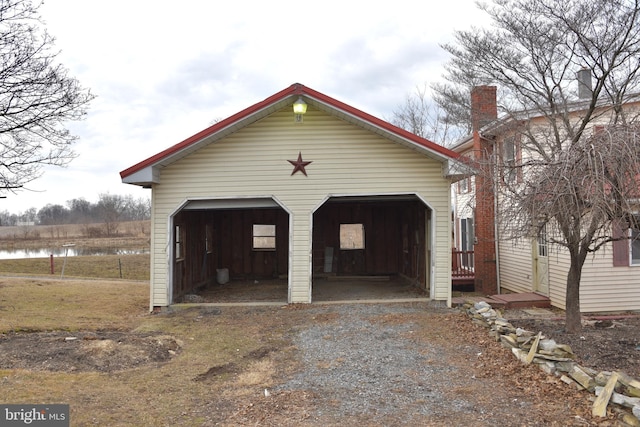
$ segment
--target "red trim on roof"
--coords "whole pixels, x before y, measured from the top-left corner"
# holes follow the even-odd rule
[[[459,154],[424,138],[418,136],[378,118],[298,83],[295,84],[215,124],[180,142],[120,172],[121,179],[127,177],[168,157],[214,133],[291,95],[305,95],[327,104],[381,128],[410,140],[417,144],[450,158],[457,159]]]

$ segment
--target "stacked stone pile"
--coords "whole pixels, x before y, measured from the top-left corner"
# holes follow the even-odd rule
[[[461,307],[467,314],[471,318],[472,322],[489,329],[489,335],[504,346],[512,351],[516,358],[525,364],[535,364],[547,373],[559,376],[562,381],[570,385],[574,385],[580,389],[586,390],[595,396],[592,412],[594,416],[604,417],[609,403],[615,404],[617,409],[627,408],[622,411],[623,421],[628,425],[640,427],[640,382],[620,372],[597,372],[593,370],[579,365],[575,360],[575,355],[570,346],[556,343],[552,338],[546,337],[540,332],[536,333],[515,327],[504,318],[499,310],[495,310],[487,302],[476,302],[468,301]]]

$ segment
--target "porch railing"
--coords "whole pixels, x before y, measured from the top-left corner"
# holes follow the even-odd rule
[[[473,278],[475,274],[474,269],[474,251],[460,251],[453,249],[452,252],[452,278]]]

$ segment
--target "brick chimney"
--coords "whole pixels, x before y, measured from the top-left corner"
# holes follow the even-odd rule
[[[483,137],[480,133],[480,129],[497,119],[496,86],[479,86],[473,88],[471,92],[471,111],[474,153],[479,165],[480,171],[475,178],[475,210],[474,217],[476,242],[474,248],[475,290],[488,295],[496,294],[498,290],[496,253],[495,248],[495,195],[493,189],[493,169],[490,163],[494,151],[495,141]]]
[[[472,128],[473,132],[477,132],[485,125],[497,119],[497,115],[496,86],[475,86],[471,92],[471,110]]]

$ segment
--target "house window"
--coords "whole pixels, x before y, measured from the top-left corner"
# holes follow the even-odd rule
[[[175,225],[175,259],[178,260],[184,259],[184,231],[180,225]]]
[[[464,218],[460,220],[460,236],[461,240],[460,245],[461,251],[466,252],[466,253],[461,254],[461,265],[468,269],[473,269],[474,265],[473,255],[475,238],[474,233],[474,223],[473,218]]]
[[[538,255],[542,257],[548,257],[548,242],[547,229],[546,224],[542,224],[539,230],[537,238]]]
[[[274,250],[276,249],[276,226],[273,224],[253,224],[253,250],[259,250],[263,251]]]
[[[340,224],[340,250],[356,250],[365,248],[364,224]]]
[[[623,267],[633,265],[640,265],[640,215],[634,215],[634,224],[629,225],[628,221],[623,221],[617,220],[612,223],[612,236],[615,240],[612,242],[613,248],[613,267]]]
[[[459,181],[459,191],[457,191],[461,194],[470,192],[470,178],[467,177]]]
[[[462,251],[473,251],[474,237],[474,227],[472,218],[464,218],[460,220],[461,224],[461,247],[460,245]]]
[[[506,183],[514,183],[516,180],[518,175],[516,165],[518,155],[517,150],[518,149],[515,136],[510,136],[503,140],[502,148],[502,153],[504,164],[504,168],[503,178]]]

